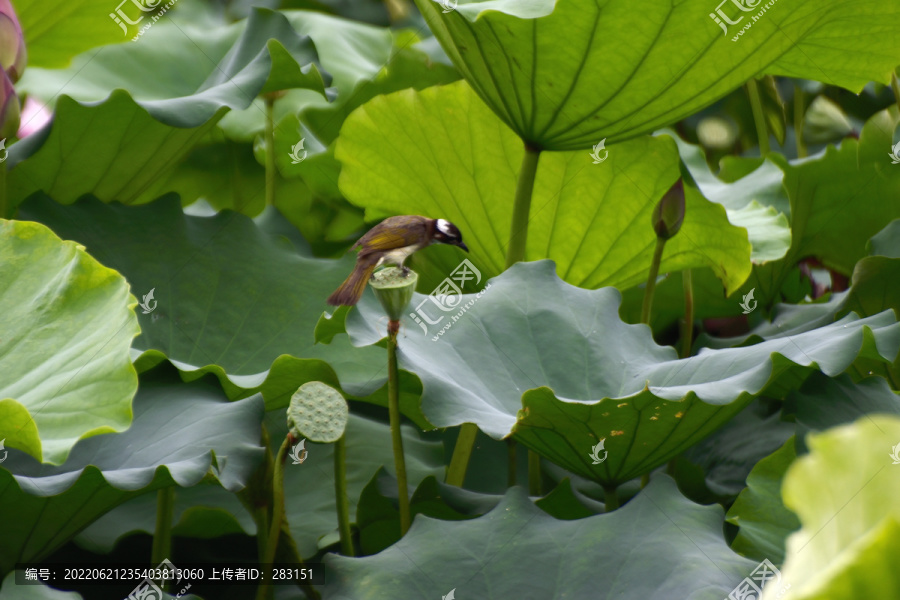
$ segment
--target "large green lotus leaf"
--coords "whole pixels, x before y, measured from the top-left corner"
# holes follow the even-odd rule
[[[97,57],[85,56],[80,59],[102,71],[83,81],[95,82],[72,96],[81,100],[107,96],[112,85],[121,86],[118,76],[123,70],[140,82],[155,80],[148,70],[161,62],[171,65],[166,87],[139,88],[136,99],[123,90],[112,91],[107,99],[96,104],[81,103],[66,95],[58,100],[54,121],[40,133],[10,148],[9,200],[12,207],[39,189],[51,195],[58,201],[68,203],[89,192],[105,201],[117,200],[124,203],[145,203],[168,191],[164,175],[202,139],[228,109],[245,109],[260,92],[283,87],[306,87],[324,92],[322,77],[313,63],[316,54],[308,37],[298,35],[282,15],[263,9],[255,10],[235,45],[224,44],[216,37],[200,48],[176,28],[169,28],[191,49],[166,60],[152,54],[153,45],[135,44],[119,46]],[[48,84],[55,94],[60,88]],[[285,80],[285,72],[294,74]]]
[[[796,423],[797,441],[791,440],[776,452],[760,461],[747,478],[747,486],[729,510],[727,520],[741,528],[732,545],[733,549],[743,555],[759,560],[766,558],[778,564],[784,561],[785,541],[789,534],[801,526],[795,515],[783,505],[781,487],[785,473],[797,454],[807,452],[801,436],[810,430],[819,431],[852,422],[869,414],[893,414],[900,417],[900,399],[880,377],[869,377],[855,384],[846,373],[834,379],[819,373],[814,373],[799,390],[791,393],[786,400],[784,412]]]
[[[732,543],[732,549],[742,555],[760,561],[767,559],[776,564],[781,564],[784,560],[784,543],[788,535],[800,527],[796,515],[784,506],[781,496],[781,484],[786,471],[796,458],[795,442],[792,436],[780,449],[759,461],[747,478],[747,487],[738,497],[729,510],[726,520],[741,529]]]
[[[680,155],[705,198],[723,205],[728,212],[729,221],[733,224],[746,229],[752,246],[751,260],[755,263],[761,263],[782,258],[791,246],[791,233],[787,216],[775,207],[788,205],[788,199],[783,187],[784,173],[773,162],[766,160],[749,174],[735,181],[726,182],[715,176],[709,168],[701,148],[683,141],[673,132],[671,135],[678,145]]]
[[[13,4],[20,21],[26,41],[29,68],[36,67],[58,68],[67,66],[74,55],[98,46],[125,41],[127,36],[109,15],[118,7],[105,0],[74,0],[64,3],[56,3],[37,0],[14,0]],[[141,12],[129,2],[125,14],[134,21]]]
[[[321,589],[325,600],[353,598],[359,600],[401,597],[412,600],[438,598],[455,589],[458,598],[500,599],[521,598],[594,598],[600,600],[625,597],[651,600],[675,598],[695,600],[724,597],[753,568],[753,563],[730,552],[721,535],[722,508],[701,506],[686,500],[669,477],[655,478],[636,498],[614,513],[575,520],[557,520],[532,504],[521,487],[512,487],[497,507],[478,519],[448,522],[418,515],[404,539],[376,555],[357,559],[328,554],[324,564],[335,582]]]
[[[416,374],[423,384],[422,409],[429,421],[440,428],[472,422],[493,438],[513,437],[578,475],[602,483],[621,483],[651,470],[705,437],[760,395],[781,397],[817,369],[833,377],[849,368],[860,355],[889,363],[900,350],[900,326],[890,310],[862,320],[852,313],[837,321],[796,335],[777,337],[748,347],[706,351],[681,361],[673,348],[656,345],[646,325],[627,325],[618,318],[619,293],[611,288],[588,291],[564,283],[556,275],[552,261],[517,264],[489,283],[482,295],[462,295],[455,313],[440,313],[425,296],[415,295],[411,305],[436,322],[426,336],[410,316],[402,321],[410,333],[399,344],[399,359],[403,368]],[[347,316],[346,327],[356,345],[376,344],[383,336],[378,321],[381,314],[372,300],[366,299]],[[592,465],[590,449],[602,439],[609,457],[599,465]]]
[[[872,157],[872,147],[885,139],[885,129],[892,130],[899,120],[884,110],[866,121],[858,141],[852,138],[845,139],[839,148],[827,147],[824,153],[813,158],[789,162],[776,153],[769,156],[785,171],[785,185],[791,204],[790,217],[793,236],[791,248],[783,259],[758,268],[757,275],[764,297],[774,298],[790,268],[805,257],[815,257],[825,266],[850,276],[856,263],[867,255],[867,245],[870,239],[895,219],[900,218],[900,169],[890,170],[890,157]]]
[[[490,278],[504,267],[518,170],[524,150],[521,142],[484,104],[464,81],[419,92],[408,90],[372,99],[347,118],[337,143],[336,156],[342,163],[340,186],[348,200],[367,209],[397,214],[421,214],[446,218],[461,228],[476,266]],[[610,148],[607,162],[594,165],[589,152],[545,153],[540,156],[533,197],[526,252],[527,260],[556,259],[561,277],[572,284],[591,288],[609,285],[626,288],[646,280],[656,240],[650,221],[655,204],[680,176],[677,148],[671,138],[644,137]],[[750,245],[745,231],[730,224],[725,209],[689,191],[686,195],[686,214],[680,233],[667,243],[661,267],[662,272],[710,265],[730,292],[743,283],[750,271]]]
[[[16,562],[37,561],[51,553],[96,519],[114,507],[140,494],[170,485],[193,486],[209,475],[227,489],[236,491],[242,488],[262,459],[263,450],[259,445],[259,433],[264,411],[263,402],[259,396],[229,403],[215,382],[206,381],[182,384],[174,370],[161,370],[145,376],[134,403],[134,420],[127,432],[98,436],[78,442],[62,466],[41,465],[25,454],[11,449],[0,471],[0,512],[12,516],[4,525],[4,542],[0,547],[0,574],[8,572]]]
[[[719,8],[707,0],[648,0],[637,7],[633,2],[581,0],[483,0],[464,3],[447,13],[437,0],[415,0],[430,28],[452,60],[492,110],[526,142],[543,149],[560,150],[586,149],[603,139],[617,143],[684,119],[762,73],[820,80],[858,92],[872,79],[887,84],[900,52],[900,43],[891,26],[900,16],[900,6],[876,0],[862,0],[850,4],[833,1],[798,0],[787,4],[776,3],[739,38],[737,32],[763,10],[761,2],[754,2],[755,10],[742,13],[735,4],[719,5],[730,20],[742,20],[724,32],[709,15]]]
[[[0,298],[0,382],[0,440],[6,440],[6,447],[21,449],[37,459],[56,464],[63,462],[74,444],[81,438],[126,429],[131,421],[131,401],[137,388],[137,377],[129,358],[129,347],[140,330],[133,309],[135,301],[124,278],[110,267],[101,264],[78,244],[62,240],[46,227],[38,223],[0,220],[0,277],[8,286]]]
[[[327,345],[315,344],[313,333],[328,296],[352,270],[352,257],[337,261],[311,258],[280,234],[272,235],[241,215],[227,211],[210,217],[185,216],[177,197],[170,195],[144,206],[127,206],[86,198],[72,205],[62,205],[40,194],[20,207],[22,216],[45,223],[59,233],[85,245],[92,254],[123,273],[142,300],[152,289],[155,295],[145,304],[152,312],[139,311],[142,332],[131,348],[140,371],[168,358],[190,381],[212,371],[220,380],[230,398],[243,397],[261,390],[270,409],[287,405],[291,395],[303,382],[319,380],[355,396],[368,396],[383,386],[386,378],[386,358],[382,348],[354,349],[343,335]],[[418,411],[416,394],[408,392],[401,401],[404,412],[422,426],[428,426]],[[374,399],[386,406],[385,393]]]
[[[900,507],[896,500],[900,493],[900,479],[896,474],[896,452],[900,438],[900,417],[888,415],[867,415],[854,423],[807,436],[810,453],[794,462],[785,477],[782,494],[786,506],[798,515],[802,528],[788,538],[786,559],[782,572],[782,580],[791,584],[791,589],[781,597],[785,600],[855,600],[861,598],[892,598],[900,596],[900,580],[897,576],[895,558],[900,550]],[[762,598],[770,600],[776,597],[767,587]]]

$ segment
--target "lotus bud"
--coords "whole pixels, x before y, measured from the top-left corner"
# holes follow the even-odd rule
[[[402,270],[394,267],[389,267],[376,273],[369,284],[391,321],[398,322],[411,301],[417,282],[418,276],[413,270],[404,275]]]
[[[668,240],[678,233],[682,224],[685,213],[685,197],[682,179],[679,179],[666,193],[656,206],[652,216],[652,223],[658,239]]]
[[[20,104],[12,83],[5,72],[0,71],[0,140],[5,140],[14,136],[19,128],[20,118]]]
[[[26,66],[27,56],[24,38],[21,27],[10,0],[0,0],[0,65],[7,73],[12,83],[16,82],[21,76]]]

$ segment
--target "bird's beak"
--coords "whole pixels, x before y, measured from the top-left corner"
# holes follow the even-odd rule
[[[464,244],[461,240],[457,245],[462,249],[467,252],[469,252],[469,250],[465,243]]]

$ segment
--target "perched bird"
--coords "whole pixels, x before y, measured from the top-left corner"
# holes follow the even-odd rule
[[[388,217],[362,236],[351,249],[360,248],[355,268],[344,282],[326,301],[332,306],[355,305],[361,297],[367,282],[377,266],[384,264],[393,264],[407,270],[403,263],[411,254],[429,245],[436,243],[443,243],[457,246],[468,252],[458,228],[447,220],[414,215]]]

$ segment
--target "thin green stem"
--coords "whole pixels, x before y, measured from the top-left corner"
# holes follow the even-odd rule
[[[617,492],[617,486],[611,485],[603,485],[605,504],[605,509],[607,513],[619,508],[620,504]]]
[[[411,517],[407,478],[401,431],[399,400],[399,375],[397,357],[397,334],[399,330],[399,321],[389,321],[387,349],[388,355],[388,381],[390,425],[392,437],[395,467],[398,489],[401,535],[405,535],[411,524]]]
[[[7,171],[5,162],[0,164],[0,218],[5,219],[7,218],[7,186],[6,182],[7,176]]]
[[[650,479],[650,473],[646,473],[642,475],[641,480],[641,489],[645,488],[649,483]]]
[[[682,335],[682,350],[681,355],[683,359],[691,356],[694,316],[694,301],[691,268],[682,272],[685,308],[685,312]]]
[[[539,454],[529,449],[528,454],[528,468],[529,494],[533,496],[539,496],[542,494],[541,467],[541,458]]]
[[[658,236],[645,290],[642,308],[641,322],[650,326],[651,311],[655,289],[661,261],[666,240]]]
[[[508,487],[512,487],[516,485],[517,473],[517,443],[511,438],[507,438],[506,440],[508,455]]]
[[[349,517],[349,501],[347,492],[346,473],[346,442],[345,435],[342,435],[335,445],[334,452],[334,463],[336,504],[342,552],[346,556],[355,556]]]
[[[468,464],[477,435],[478,430],[477,426],[471,423],[464,423],[460,428],[456,443],[447,472],[445,479],[446,484],[462,487],[465,479]]]
[[[896,73],[896,72],[892,73],[891,86],[895,97],[895,101],[897,104],[899,110],[900,108],[900,82]]]
[[[769,140],[763,107],[757,83],[755,79],[749,79],[745,86],[750,100],[751,108],[756,129],[761,156],[765,156],[770,152]]]
[[[803,131],[805,94],[803,90],[799,85],[795,85],[794,92],[794,111],[793,124],[797,150],[797,154],[798,158],[805,158],[808,154],[805,142],[803,138]]]
[[[154,568],[171,556],[171,531],[174,509],[175,487],[169,486],[157,491],[156,523],[151,553],[151,564]],[[168,591],[169,585],[169,579],[157,583],[164,591]]]
[[[265,194],[267,206],[274,206],[275,200],[276,171],[275,156],[274,129],[274,107],[275,97],[272,95],[266,95],[264,99],[265,103],[265,154],[266,158],[265,165],[266,189]]]
[[[265,553],[262,560],[264,572],[264,579],[257,592],[256,600],[264,600],[270,596],[271,584],[271,565],[274,561],[278,545],[279,536],[285,511],[284,488],[284,465],[288,451],[292,441],[290,432],[285,438],[275,458],[272,479],[272,518]]]
[[[520,168],[516,190],[513,211],[509,242],[506,259],[506,268],[510,267],[517,262],[525,261],[525,256],[530,208],[536,172],[541,151],[526,144],[524,156]]]

